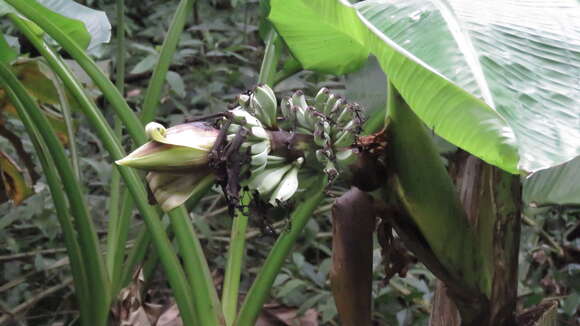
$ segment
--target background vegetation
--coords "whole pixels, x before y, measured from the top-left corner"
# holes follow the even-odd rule
[[[0,151],[15,160],[34,181],[34,193],[17,206],[0,190],[0,325],[73,325],[78,317],[63,240],[45,180],[21,122],[7,114],[7,105],[0,110],[0,129],[22,139],[23,148],[31,158],[32,170],[8,138],[0,137]],[[259,26],[260,9],[258,1],[213,0],[196,2],[193,16],[188,21],[172,63],[156,120],[170,126],[189,118],[222,111],[230,105],[238,94],[255,86],[264,49]],[[580,228],[578,221],[580,209],[566,206],[528,213],[522,232],[519,293],[521,307],[530,307],[547,297],[559,299],[559,324],[576,326],[580,319]],[[337,325],[337,315],[328,282],[330,263],[330,213],[331,197],[317,212],[275,283],[272,299],[262,314],[263,325],[295,325],[300,319],[303,325]],[[177,3],[173,1],[151,0],[126,0],[128,52],[127,58],[126,95],[129,103],[140,103],[159,54],[159,50]],[[395,276],[387,287],[379,244],[375,249],[374,273],[375,322],[379,325],[426,325],[435,284],[432,274],[420,263],[412,265],[404,278]],[[75,132],[80,163],[79,170],[88,190],[90,206],[100,235],[106,234],[107,214],[105,208],[110,189],[111,167],[105,150],[84,119],[78,118]],[[191,214],[207,255],[215,284],[222,283],[229,230],[232,222],[220,192],[216,189],[205,196]],[[272,224],[280,233],[286,226],[286,219],[279,215],[268,220],[252,219],[241,291],[247,290],[275,239],[267,225]],[[368,101],[369,96],[349,87],[349,80],[360,78],[356,74],[341,78],[305,71],[291,76],[277,86],[276,92],[283,93],[299,89],[307,90],[312,94],[323,85],[354,100]],[[132,292],[145,290],[139,300],[150,315],[161,314],[170,317],[173,305],[163,273],[153,273],[154,277],[144,280],[136,276]],[[113,43],[97,48],[94,53],[103,66],[109,66],[117,44]],[[115,25],[114,0],[79,1],[107,12],[111,22]],[[136,313],[134,301],[122,301],[115,313]],[[448,155],[455,149],[440,140],[442,154]],[[23,41],[21,49],[32,57],[39,55]],[[7,35],[19,36],[3,21],[1,27]],[[330,191],[335,196],[347,190],[339,184]],[[132,300],[137,300],[134,295],[126,295]],[[145,266],[155,270],[158,266]]]

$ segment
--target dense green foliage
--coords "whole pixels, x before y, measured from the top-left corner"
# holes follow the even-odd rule
[[[78,319],[78,309],[70,277],[71,273],[64,249],[65,244],[47,184],[49,176],[42,174],[39,160],[20,120],[8,114],[9,108],[0,101],[0,128],[21,139],[32,168],[23,172],[34,180],[34,193],[16,207],[0,192],[0,325],[12,318],[22,325],[44,325],[62,322],[69,324]],[[178,40],[177,50],[170,63],[165,85],[161,89],[161,101],[154,119],[171,126],[187,119],[223,111],[234,102],[237,95],[253,87],[257,80],[263,55],[266,30],[258,1],[214,0],[197,2]],[[573,325],[580,317],[577,308],[580,304],[580,235],[570,236],[578,220],[578,212],[567,207],[551,209],[530,217],[523,231],[520,276],[521,307],[528,307],[547,297],[554,297],[560,301],[559,314],[561,323]],[[330,208],[334,198],[348,189],[347,183],[338,183],[328,190],[330,194],[309,221],[281,272],[275,279],[271,299],[261,316],[266,320],[281,319],[284,313],[298,314],[307,320],[317,319],[320,325],[338,325],[337,313],[328,284],[330,264]],[[130,105],[138,114],[178,1],[144,0],[126,0],[127,64],[125,96]],[[388,285],[381,281],[386,276],[378,243],[374,252],[374,320],[381,325],[426,325],[434,291],[434,277],[421,263],[414,264],[404,277],[394,276]],[[72,117],[75,122],[74,139],[79,172],[89,209],[103,248],[109,220],[108,207],[111,192],[121,196],[110,187],[112,174],[111,155],[86,118],[73,108]],[[209,264],[213,281],[221,290],[227,259],[228,236],[233,222],[219,188],[214,187],[196,204],[188,208]],[[241,293],[246,294],[277,237],[288,229],[288,217],[284,211],[274,216],[252,216],[247,234],[246,254],[242,271]],[[369,92],[356,72],[341,78],[307,70],[286,76],[276,87],[276,93],[288,94],[302,88],[311,96],[321,87],[327,87],[362,103],[371,103]],[[175,302],[154,248],[148,247],[144,267],[144,283],[136,277],[133,290],[143,290],[142,303],[161,305],[164,312]],[[111,43],[92,49],[91,54],[110,72],[117,45],[114,37]],[[86,86],[97,101],[108,122],[116,124],[111,106],[94,85],[87,81]],[[20,37],[21,52],[35,58],[39,54],[3,19],[0,28],[7,36]],[[90,7],[105,10],[115,28],[115,0],[87,0],[82,2]],[[17,160],[19,165],[29,167],[8,138],[0,137],[0,151]],[[136,211],[130,226],[128,246],[135,246],[144,217]],[[287,72],[297,72],[290,54],[285,48],[281,60],[287,63]],[[445,155],[456,149],[438,138],[441,153]],[[511,158],[505,166],[513,171],[517,162]],[[127,309],[121,305],[112,308],[117,315]],[[56,112],[57,105],[48,101],[44,106]],[[374,71],[379,68],[368,62],[363,69]],[[128,151],[132,146],[127,138],[122,144]],[[64,129],[58,136],[68,135]],[[74,147],[67,147],[71,156]]]

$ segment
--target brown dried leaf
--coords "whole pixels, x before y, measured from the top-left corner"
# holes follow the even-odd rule
[[[141,269],[133,276],[133,282],[126,288],[120,291],[119,295],[119,299],[117,303],[112,309],[113,319],[117,321],[112,324],[124,326],[155,326],[162,311],[162,306],[143,302],[141,295],[141,290],[144,281]]]
[[[371,325],[372,284],[373,236],[376,216],[372,197],[354,186],[347,192],[338,198],[332,208],[333,226],[332,255],[332,268],[330,274],[332,291],[342,326]]]
[[[34,192],[30,183],[25,176],[24,172],[19,168],[17,163],[4,152],[0,151],[0,174],[1,184],[3,184],[3,189],[0,189],[0,192],[4,191],[4,195],[12,200],[15,205],[19,205],[22,201],[34,193]],[[3,197],[1,194],[0,198]]]
[[[183,326],[183,323],[181,319],[179,310],[177,306],[177,304],[173,304],[171,307],[161,314],[155,325],[156,326]]]
[[[383,218],[377,229],[378,240],[381,247],[381,253],[383,257],[385,272],[385,277],[384,279],[387,283],[393,276],[397,274],[401,277],[405,277],[407,272],[418,260],[407,249],[404,244],[400,239],[393,236],[393,227],[388,218]]]
[[[297,315],[298,310],[297,308],[289,307],[278,304],[268,304],[264,306],[261,314],[256,322],[255,326],[318,326],[318,318],[319,314],[316,310],[311,308],[304,312],[304,314],[300,316]]]

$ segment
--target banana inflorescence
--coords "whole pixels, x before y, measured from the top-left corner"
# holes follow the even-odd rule
[[[241,184],[258,193],[272,205],[277,206],[291,198],[299,190],[299,177],[306,166],[324,171],[330,183],[339,175],[341,170],[355,162],[358,158],[353,145],[357,139],[361,124],[360,111],[357,105],[349,104],[341,97],[323,87],[313,99],[307,99],[302,91],[297,91],[291,96],[284,98],[279,105],[273,90],[265,85],[259,85],[252,92],[238,96],[237,106],[225,114],[221,131],[205,123],[196,122],[180,124],[167,129],[159,123],[151,122],[145,127],[150,141],[116,163],[150,172],[147,177],[153,195],[164,210],[168,211],[182,204],[192,193],[196,183],[209,173],[219,174],[219,165],[229,169],[223,175],[240,174]],[[224,183],[231,193],[228,195],[236,197],[240,184],[235,176],[232,180],[234,186]],[[218,148],[228,147],[227,155],[212,167]],[[232,160],[231,153],[242,154]],[[242,178],[249,173],[249,178]],[[246,156],[250,162],[245,163]]]

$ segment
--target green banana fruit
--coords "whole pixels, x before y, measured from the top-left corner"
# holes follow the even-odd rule
[[[307,118],[307,114],[306,109],[299,106],[293,106],[292,109],[296,112],[296,116],[298,124],[298,125],[310,131],[312,131],[314,126],[310,123],[312,121],[311,120]]]
[[[330,90],[324,87],[319,90],[319,91],[315,97],[314,101],[316,109],[320,112],[324,113],[324,107],[330,96]]]
[[[270,138],[268,132],[262,127],[251,127],[250,130],[249,137],[250,139],[263,140],[269,140]]]
[[[255,112],[257,118],[266,126],[270,128],[276,128],[277,101],[275,95],[271,88],[266,85],[258,85],[254,90],[250,96],[250,106]]]
[[[328,177],[329,178],[329,182],[332,182],[338,175],[339,174],[334,163],[333,164],[332,160],[328,160],[325,167],[323,171]]]
[[[232,120],[236,123],[237,123],[243,126],[252,127],[262,127],[262,123],[256,118],[251,114],[242,108],[241,107],[237,107],[230,111],[229,111],[232,116]]]
[[[265,151],[269,152],[270,148],[270,142],[268,141],[263,141],[261,142],[255,143],[251,145],[251,154],[257,154],[261,153]]]
[[[323,107],[323,112],[326,116],[330,116],[332,109],[339,98],[339,97],[333,94],[330,94],[327,101],[326,102]]]
[[[354,112],[352,106],[348,105],[346,105],[338,115],[336,119],[337,124],[342,124],[353,120],[354,116]]]
[[[291,111],[292,105],[291,98],[289,97],[284,97],[281,101],[280,107],[282,115],[282,116],[288,120],[290,120],[291,116],[294,113]]]
[[[345,130],[338,133],[335,141],[333,145],[336,148],[351,146],[354,142],[356,138],[354,133],[349,130]]]
[[[344,168],[352,164],[357,160],[357,156],[353,149],[344,149],[346,150],[341,150],[336,153],[336,159],[337,163],[340,168]]]
[[[266,169],[251,177],[251,180],[248,186],[251,190],[255,190],[262,195],[267,195],[276,189],[276,188],[283,179],[284,175],[293,167],[292,163],[284,166],[274,168]]]
[[[292,96],[292,104],[293,106],[297,106],[305,110],[308,106],[304,93],[301,90],[295,91]]]
[[[315,124],[313,135],[315,144],[319,146],[324,146],[325,141],[326,139],[324,131],[324,126],[323,122],[320,121]]]
[[[298,174],[298,170],[299,170],[297,166],[293,166],[287,174],[283,178],[273,192],[270,198],[269,203],[274,206],[278,206],[279,203],[284,202],[291,198],[297,190],[299,185]]]
[[[327,155],[325,150],[321,149],[317,150],[316,150],[315,154],[316,158],[320,163],[325,164],[329,159]]]
[[[346,103],[343,98],[339,98],[334,104],[329,115],[332,120],[337,120],[337,119],[339,115],[344,109],[346,105]]]
[[[253,166],[260,166],[267,163],[268,151],[264,151],[262,152],[257,154],[251,155],[251,160],[250,164]]]
[[[249,104],[250,96],[246,94],[240,94],[239,96],[238,94],[237,101],[238,105],[245,109],[247,109],[249,108]]]

